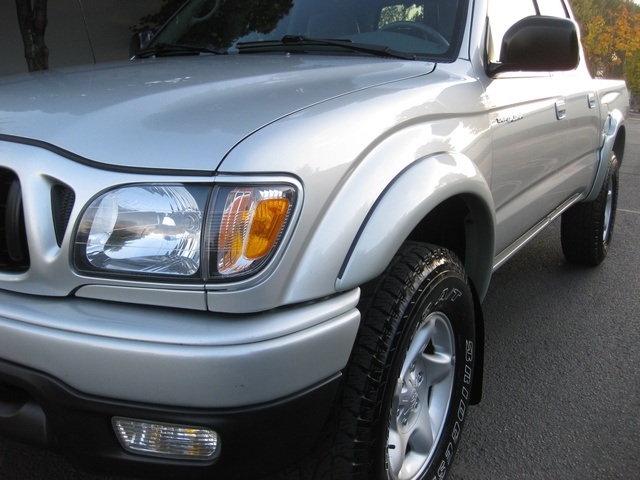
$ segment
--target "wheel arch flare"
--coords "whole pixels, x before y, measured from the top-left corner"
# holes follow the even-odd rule
[[[481,299],[486,293],[491,276],[495,237],[495,218],[491,193],[484,177],[473,162],[463,154],[441,153],[426,157],[411,164],[395,178],[374,205],[361,227],[349,251],[336,282],[336,290],[346,290],[360,285],[382,273],[402,244],[408,239],[428,242],[449,248],[463,260],[466,271]]]

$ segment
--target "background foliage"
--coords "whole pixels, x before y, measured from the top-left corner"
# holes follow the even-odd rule
[[[640,99],[640,6],[630,0],[569,0],[577,20],[581,27],[582,39],[588,66],[593,76],[604,78],[625,78],[636,108]]]

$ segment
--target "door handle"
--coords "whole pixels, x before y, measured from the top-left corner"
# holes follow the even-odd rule
[[[566,118],[566,102],[563,100],[558,100],[555,104],[556,112],[556,116],[558,120],[562,120],[562,119]]]

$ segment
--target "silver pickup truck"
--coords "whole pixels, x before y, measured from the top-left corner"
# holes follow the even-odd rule
[[[0,434],[66,453],[81,464],[129,475],[160,477],[253,478],[285,472],[286,478],[434,480],[447,476],[471,404],[481,400],[483,341],[482,304],[492,273],[554,219],[561,217],[561,244],[568,262],[595,266],[605,258],[613,232],[618,192],[618,170],[624,155],[628,93],[623,82],[591,79],[585,64],[578,29],[566,0],[226,0],[191,0],[157,31],[141,33],[132,60],[1,79],[0,91]]]

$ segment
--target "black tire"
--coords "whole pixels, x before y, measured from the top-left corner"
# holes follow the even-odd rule
[[[597,266],[604,260],[608,252],[614,229],[618,197],[619,165],[616,155],[612,151],[606,178],[597,198],[590,202],[580,203],[573,206],[562,215],[561,224],[561,239],[563,254],[570,263],[589,266]]]
[[[416,243],[404,245],[382,277],[364,288],[360,306],[363,318],[352,357],[345,373],[345,384],[337,416],[338,422],[330,477],[334,479],[441,479],[446,476],[458,443],[468,408],[475,357],[475,318],[473,297],[464,269],[459,260],[447,250]],[[407,471],[399,475],[401,464]]]

